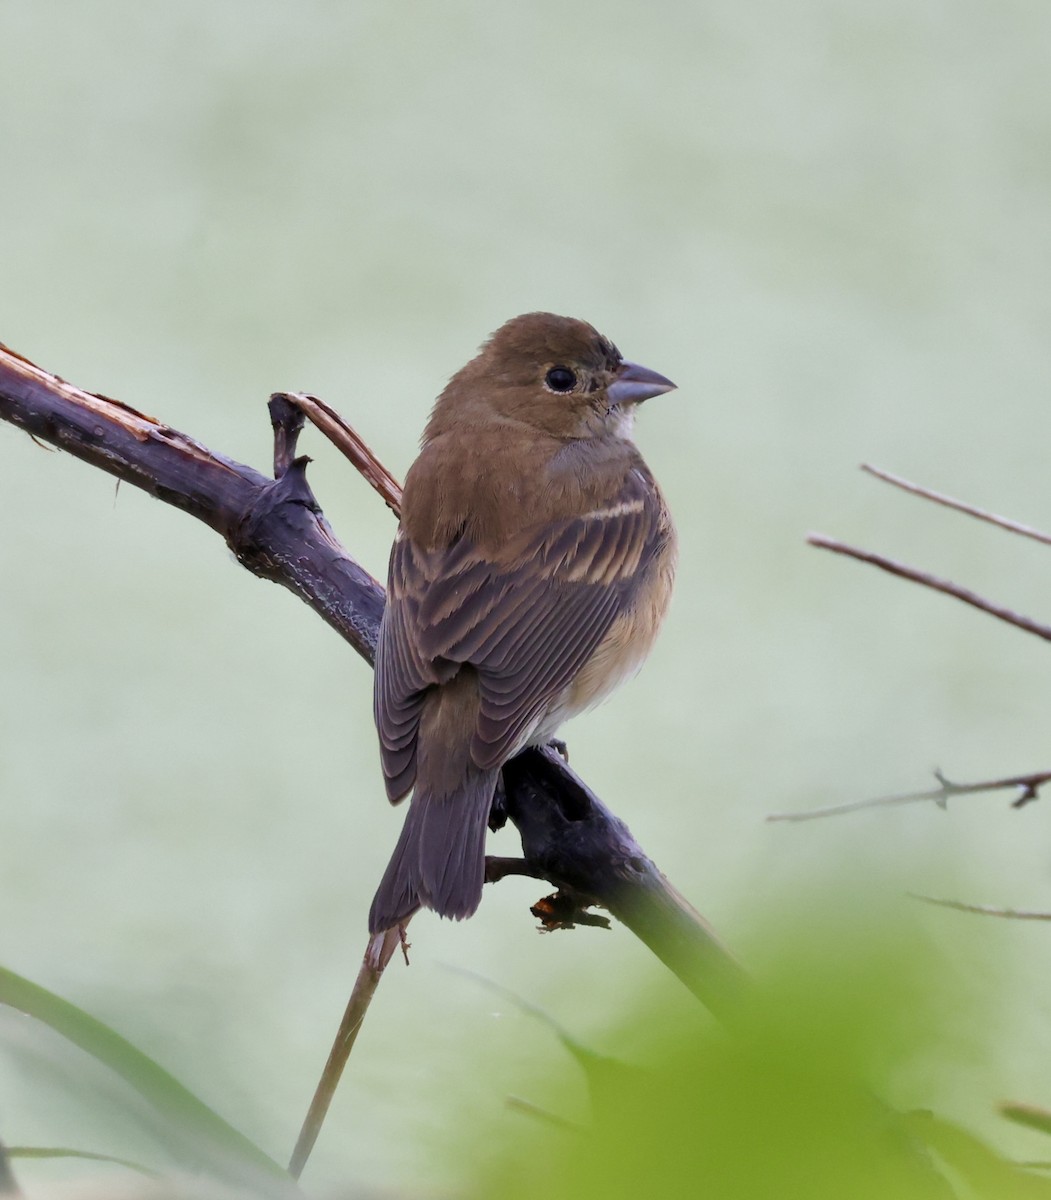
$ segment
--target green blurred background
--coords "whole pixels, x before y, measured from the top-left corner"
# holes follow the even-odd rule
[[[583,317],[680,386],[641,414],[638,441],[670,498],[683,543],[676,601],[656,654],[632,686],[566,731],[574,764],[743,957],[770,909],[833,866],[811,915],[837,911],[855,889],[893,898],[914,891],[1028,908],[1051,908],[1051,857],[1042,805],[1012,814],[997,797],[793,826],[763,824],[766,813],[927,786],[932,766],[969,780],[1049,766],[1039,643],[958,605],[803,546],[810,527],[919,563],[1037,616],[1051,616],[1051,557],[1045,550],[887,490],[854,469],[866,460],[1044,527],[1051,301],[1051,8],[1041,2],[803,2],[436,4],[6,0],[0,5],[0,340],[64,377],[153,413],[219,451],[264,469],[272,454],[265,401],[272,389],[310,389],[342,409],[397,475],[405,473],[433,396],[490,331],[511,315],[539,307]],[[287,1156],[361,958],[365,911],[402,819],[382,798],[365,666],[294,597],[249,576],[205,527],[6,426],[0,429],[0,960],[111,1022],[278,1158]],[[390,969],[306,1178],[319,1192],[350,1181],[420,1194],[458,1185],[473,1172],[462,1132],[483,1125],[490,1143],[513,1138],[523,1118],[501,1112],[504,1097],[565,1064],[547,1031],[448,965],[479,972],[544,1007],[585,1040],[605,1050],[643,984],[686,1013],[693,1001],[623,930],[538,937],[528,911],[538,885],[504,881],[466,926],[418,920],[412,970]],[[978,1128],[1001,1095],[1046,1102],[1048,932],[905,906],[966,1003],[983,998],[993,1015],[957,1032],[954,1053],[921,1097]],[[149,1119],[82,1059],[14,1017],[0,1017],[0,1137],[149,1156]],[[312,432],[304,440],[316,493],[344,543],[380,578],[394,526],[388,512]],[[1001,953],[1006,989],[981,965],[989,946]]]

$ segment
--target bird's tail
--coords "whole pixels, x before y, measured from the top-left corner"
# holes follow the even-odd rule
[[[373,900],[369,916],[370,934],[398,926],[421,906],[431,908],[441,916],[459,920],[471,916],[479,906],[483,890],[485,858],[485,834],[499,769],[481,770],[472,766],[455,794],[438,794],[419,779],[398,842]]]

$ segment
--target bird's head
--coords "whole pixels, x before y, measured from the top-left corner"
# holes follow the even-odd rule
[[[676,385],[659,373],[624,360],[614,344],[584,321],[542,312],[516,316],[498,329],[483,346],[477,356],[452,378],[436,404],[427,435],[432,436],[449,424],[502,419],[525,424],[557,438],[573,439],[625,433],[638,403],[673,389]]]

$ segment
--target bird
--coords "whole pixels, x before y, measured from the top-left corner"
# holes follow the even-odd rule
[[[413,792],[401,833],[369,911],[370,934],[400,927],[422,906],[452,920],[470,917],[480,905],[484,881],[486,828],[502,765],[524,747],[549,742],[564,721],[596,704],[637,671],[653,646],[671,597],[677,554],[676,531],[663,495],[631,437],[636,410],[642,402],[676,388],[671,379],[623,358],[615,345],[584,320],[535,311],[507,320],[450,380],[434,404],[417,456],[405,479],[399,527],[393,542],[375,663],[374,710],[387,797],[394,804]]]

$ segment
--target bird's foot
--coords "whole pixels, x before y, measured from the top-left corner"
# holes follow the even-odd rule
[[[561,739],[553,738],[548,741],[547,745],[558,753],[567,765],[570,763],[568,749],[566,742]]]

